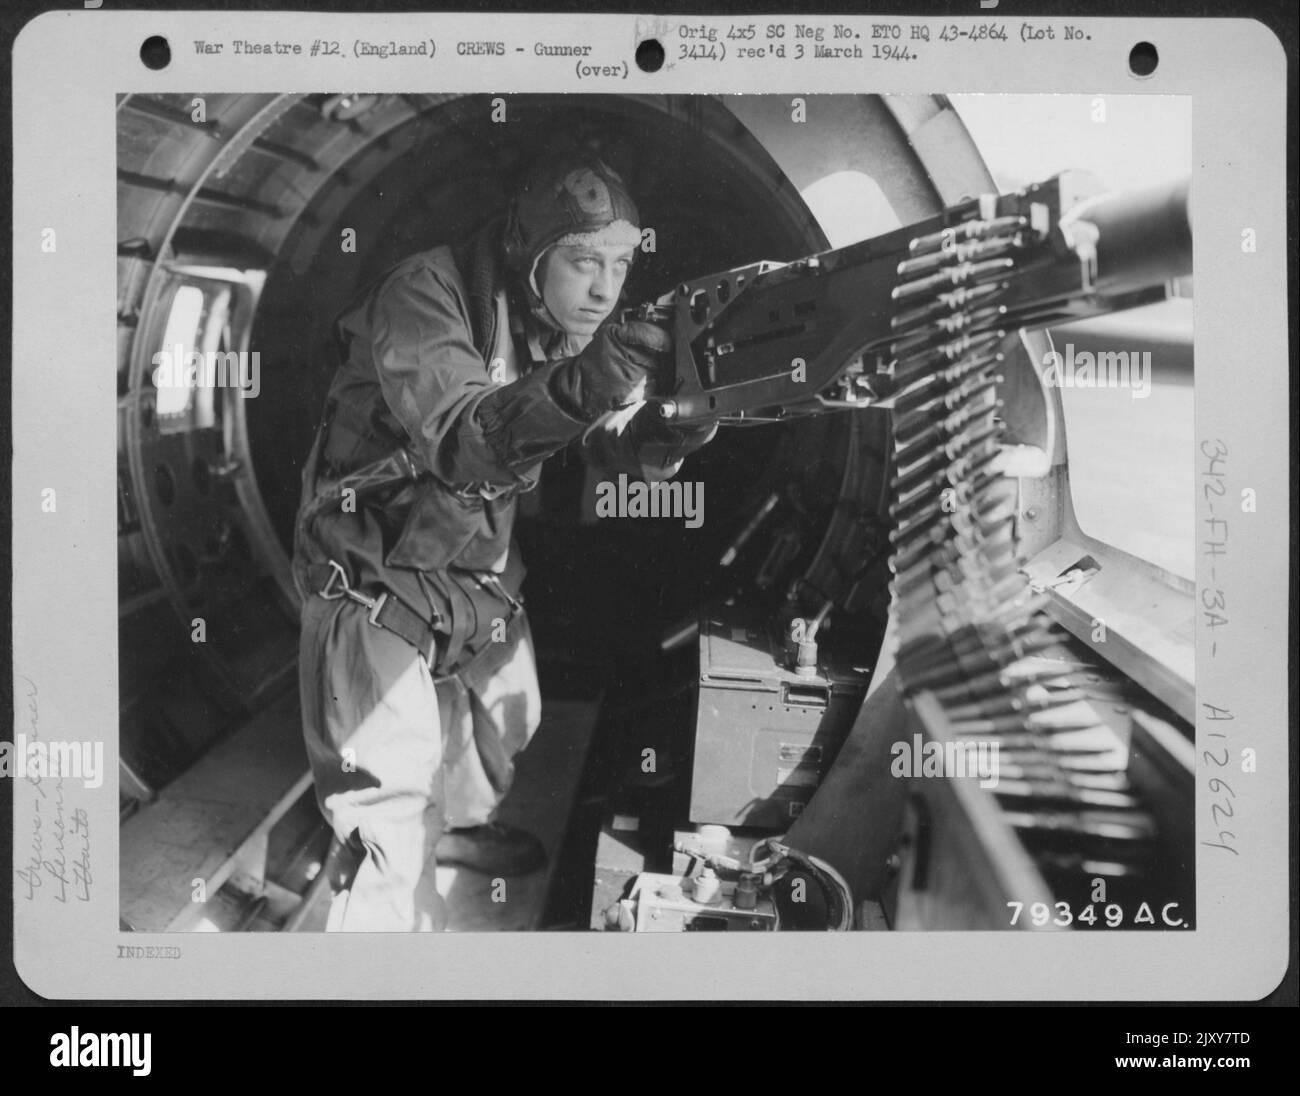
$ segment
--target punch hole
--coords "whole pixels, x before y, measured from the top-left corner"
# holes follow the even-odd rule
[[[637,66],[643,71],[649,73],[658,71],[663,65],[665,58],[665,51],[658,39],[651,38],[644,40],[637,45],[635,57]]]
[[[168,66],[171,60],[171,52],[169,43],[165,37],[155,35],[148,38],[144,41],[140,49],[140,57],[145,66],[152,70],[160,70]]]
[[[1154,45],[1149,42],[1143,41],[1136,44],[1131,50],[1129,56],[1129,67],[1132,74],[1138,77],[1148,77],[1155,71],[1159,60],[1157,51]]]

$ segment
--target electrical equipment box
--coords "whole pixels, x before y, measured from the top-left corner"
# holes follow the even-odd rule
[[[723,882],[707,901],[698,896],[694,880],[664,874],[642,873],[637,879],[628,898],[620,901],[607,918],[611,927],[637,932],[744,931],[774,931],[777,926],[776,908],[770,896],[760,895],[753,897],[747,906],[737,904],[735,882]]]
[[[693,823],[762,828],[784,832],[807,804],[837,756],[863,702],[871,667],[849,663],[823,644],[813,674],[798,674],[785,663],[782,646],[761,614],[733,605],[712,606],[700,623],[700,669],[689,818]]]

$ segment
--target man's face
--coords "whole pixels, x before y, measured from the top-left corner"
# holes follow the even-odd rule
[[[615,307],[632,261],[633,249],[618,245],[565,245],[552,248],[544,256],[537,273],[543,301],[554,319],[571,335],[591,335]]]

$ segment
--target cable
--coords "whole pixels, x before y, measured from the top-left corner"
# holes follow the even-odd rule
[[[828,925],[829,931],[849,931],[852,927],[853,913],[855,906],[851,888],[841,874],[831,865],[822,859],[795,849],[783,843],[785,835],[762,838],[750,849],[750,871],[767,873],[783,860],[789,860],[810,872],[825,892],[839,899],[839,907],[835,925]],[[773,856],[760,863],[756,858],[758,851],[767,847],[771,848]]]

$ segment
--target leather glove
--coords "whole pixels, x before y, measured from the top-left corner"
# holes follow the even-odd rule
[[[676,450],[683,457],[697,450],[712,440],[718,429],[718,420],[711,419],[680,426],[668,426],[667,431]]]
[[[644,423],[634,439],[647,463],[662,467],[674,466],[691,453],[699,449],[713,439],[718,429],[718,420],[711,419],[678,426],[655,420],[649,415],[643,414],[640,418]]]
[[[605,326],[597,330],[588,346],[578,355],[559,364],[550,377],[551,392],[561,405],[587,422],[593,422],[606,412],[617,409],[652,386],[651,380],[669,365],[673,346],[671,334],[656,325],[639,320]]]

